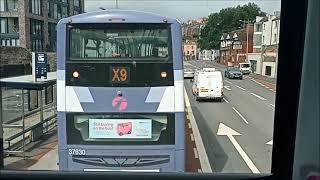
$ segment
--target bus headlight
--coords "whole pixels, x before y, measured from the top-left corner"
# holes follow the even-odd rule
[[[165,72],[161,72],[161,76],[162,78],[166,78],[167,77],[167,73]]]
[[[72,75],[73,75],[74,78],[78,78],[79,76],[79,72],[75,71],[74,71]]]

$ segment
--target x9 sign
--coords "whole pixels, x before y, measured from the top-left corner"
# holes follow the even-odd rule
[[[129,83],[129,79],[130,75],[129,72],[130,72],[128,67],[111,67],[110,82],[113,83]]]

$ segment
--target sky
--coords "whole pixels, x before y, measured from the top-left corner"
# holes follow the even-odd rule
[[[187,20],[196,19],[202,17],[206,17],[212,13],[217,12],[224,8],[247,4],[249,2],[253,2],[259,6],[261,10],[269,14],[274,14],[275,11],[280,11],[281,4],[281,0],[254,0],[250,1],[246,0],[118,0],[118,9],[126,9],[146,11],[160,14],[166,16],[176,18],[185,23]],[[85,12],[95,11],[99,10],[99,7],[102,7],[106,9],[114,9],[116,6],[116,0],[84,0],[85,4]]]

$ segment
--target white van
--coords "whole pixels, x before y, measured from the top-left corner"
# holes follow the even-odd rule
[[[252,72],[251,69],[251,64],[249,63],[239,63],[239,67],[241,72],[244,74],[250,74]]]
[[[223,95],[223,86],[222,73],[219,71],[211,71],[209,72],[201,70],[202,71],[196,71],[192,89],[192,91],[195,96],[197,101],[201,99],[216,99],[220,101],[222,101]]]
[[[212,72],[217,70],[214,68],[203,68],[203,71],[208,72]]]

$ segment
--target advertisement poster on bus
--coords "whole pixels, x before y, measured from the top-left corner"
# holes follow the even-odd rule
[[[152,120],[150,119],[133,119],[135,120],[129,119],[89,119],[89,138],[119,138],[117,139],[126,138],[152,138]]]

